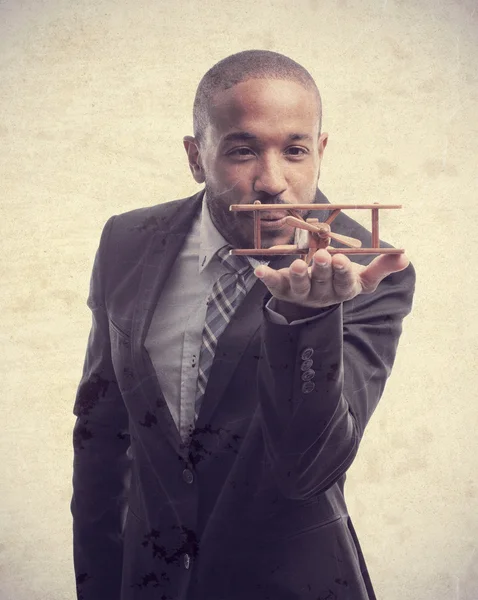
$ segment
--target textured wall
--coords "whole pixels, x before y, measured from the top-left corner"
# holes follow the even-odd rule
[[[192,132],[191,110],[195,87],[208,67],[230,53],[249,48],[272,49],[292,56],[312,72],[324,96],[324,129],[331,134],[322,169],[321,187],[331,201],[403,202],[406,209],[383,214],[382,237],[406,248],[418,271],[418,285],[413,315],[407,319],[396,365],[382,401],[371,422],[348,481],[348,501],[380,600],[476,600],[478,594],[477,374],[477,270],[473,256],[477,244],[478,68],[478,12],[476,0],[268,0],[256,1],[50,0],[0,0],[0,86],[1,296],[2,434],[0,438],[0,599],[5,600],[69,600],[74,598],[70,518],[72,405],[81,371],[91,317],[85,302],[93,258],[105,220],[112,214],[189,195],[197,189],[189,173],[181,139]]]

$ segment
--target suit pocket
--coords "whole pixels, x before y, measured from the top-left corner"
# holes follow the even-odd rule
[[[124,330],[116,323],[110,318],[109,319],[109,324],[110,330],[112,330],[121,337],[124,338],[129,341],[130,339],[130,334]]]
[[[135,519],[141,523],[145,524],[145,520],[139,516],[138,515],[131,507],[132,506],[128,504],[127,511],[128,514]]]
[[[110,341],[111,359],[117,382],[122,393],[128,391],[137,383],[132,362],[132,348],[130,334],[117,325],[113,320],[109,319],[109,331]]]
[[[342,515],[337,515],[327,520],[317,523],[311,523],[300,528],[295,531],[290,533],[283,538],[286,539],[292,539],[296,537],[301,536],[314,532],[323,528],[329,526],[342,520]]]
[[[295,538],[314,533],[314,532],[323,528],[327,528],[341,521],[343,517],[339,514],[327,514],[317,509],[317,506],[309,505],[308,506],[300,507],[296,510],[273,520],[268,524],[267,528],[261,530],[261,537],[266,542],[272,542],[275,540],[291,540]]]

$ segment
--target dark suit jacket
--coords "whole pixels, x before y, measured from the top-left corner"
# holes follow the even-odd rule
[[[369,600],[375,597],[344,499],[345,473],[356,455],[366,425],[379,400],[392,367],[404,318],[411,309],[415,278],[412,266],[385,279],[374,294],[361,296],[325,311],[315,322],[294,326],[274,325],[264,316],[264,305],[270,297],[264,284],[257,280],[220,339],[198,422],[189,449],[183,447],[143,343],[161,290],[201,205],[202,192],[190,198],[135,210],[109,218],[104,228],[93,268],[88,304],[94,317],[75,405],[73,498],[74,556],[79,600]],[[371,234],[343,213],[335,221],[335,230],[362,240],[369,247]],[[296,257],[276,258],[274,267],[288,266]],[[313,211],[310,215],[325,219],[325,211]],[[319,190],[316,202],[328,202]],[[373,257],[354,257],[365,263]]]

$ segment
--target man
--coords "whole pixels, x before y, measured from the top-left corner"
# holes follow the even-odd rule
[[[317,250],[311,266],[292,256],[275,257],[269,262],[228,256],[230,247],[253,247],[252,213],[228,211],[231,204],[274,203],[280,208],[263,215],[263,247],[292,242],[294,230],[283,220],[288,205],[328,201],[316,187],[328,135],[321,132],[321,98],[310,73],[287,57],[267,51],[245,51],[222,60],[203,76],[194,103],[194,137],[183,138],[193,178],[206,188],[194,196],[110,217],[104,228],[94,263],[88,302],[94,318],[75,406],[73,499],[74,553],[78,598],[85,600],[290,600],[369,600],[375,597],[361,551],[344,500],[344,479],[392,368],[404,317],[410,312],[415,279],[413,268],[403,255],[361,256],[351,261],[344,255]],[[370,233],[343,213],[334,222],[334,230],[370,243]],[[317,210],[308,215],[324,220],[329,213]]]

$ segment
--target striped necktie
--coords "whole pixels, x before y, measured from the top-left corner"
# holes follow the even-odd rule
[[[224,274],[216,281],[208,298],[208,305],[203,333],[200,353],[195,408],[196,421],[201,406],[219,338],[230,321],[237,308],[247,293],[246,283],[254,271],[248,260],[244,257],[236,255],[229,255],[230,245],[219,248],[217,255],[219,260],[233,271]]]

